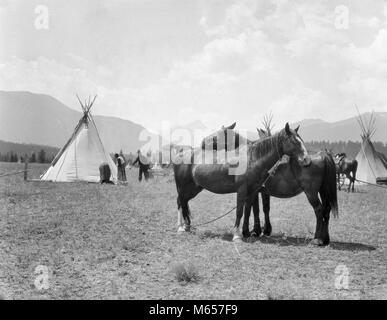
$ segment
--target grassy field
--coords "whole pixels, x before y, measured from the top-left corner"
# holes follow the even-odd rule
[[[24,182],[21,175],[0,178],[0,297],[6,299],[240,299],[387,299],[386,263],[387,259],[387,190],[373,187],[358,187],[356,193],[339,192],[339,219],[330,218],[331,245],[324,248],[309,245],[315,226],[315,215],[304,194],[288,200],[272,199],[272,214],[273,236],[234,244],[230,233],[236,213],[184,235],[176,234],[176,192],[173,176],[159,177],[141,185],[136,180],[137,170],[128,170],[129,185],[117,186],[80,183],[56,183]],[[193,214],[193,224],[207,221],[224,213],[235,205],[235,195],[216,195],[203,191],[191,203]],[[23,169],[23,165],[0,163],[0,174]],[[33,165],[29,178],[37,178],[46,169],[43,165]],[[348,283],[338,281],[348,271]]]

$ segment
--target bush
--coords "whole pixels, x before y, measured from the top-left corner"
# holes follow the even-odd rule
[[[186,266],[182,263],[178,263],[174,265],[172,270],[175,274],[176,278],[179,282],[187,282],[185,283],[192,282],[197,282],[199,279],[198,271],[197,271],[196,267],[192,264],[191,263]]]

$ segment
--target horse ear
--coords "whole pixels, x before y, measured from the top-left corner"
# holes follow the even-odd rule
[[[296,129],[295,127],[295,131],[297,134],[300,127],[300,125],[298,125]]]
[[[257,128],[258,132],[260,138],[265,138],[266,136],[266,131],[262,129],[258,129]]]
[[[227,129],[231,129],[231,130],[235,128],[236,124],[236,122],[233,123],[233,124],[228,127],[227,128]]]
[[[286,123],[285,127],[285,131],[287,135],[291,135],[291,133],[289,123]]]

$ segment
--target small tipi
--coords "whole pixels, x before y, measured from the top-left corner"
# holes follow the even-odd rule
[[[77,96],[83,110],[83,115],[76,127],[72,135],[68,141],[56,156],[47,171],[42,175],[41,180],[46,181],[69,182],[75,181],[100,182],[99,166],[103,163],[107,163],[111,170],[111,180],[116,182],[117,172],[117,168],[109,154],[105,151],[96,126],[91,114],[90,110],[96,100],[96,95],[92,102],[90,99],[83,104]]]
[[[362,132],[362,142],[360,150],[355,159],[358,161],[357,179],[361,182],[362,181],[370,183],[377,183],[377,179],[379,180],[383,180],[387,179],[387,167],[385,163],[385,160],[381,153],[377,152],[372,144],[371,139],[374,134],[376,130],[376,120],[372,112],[368,121],[359,114],[358,118],[358,122],[361,128]]]

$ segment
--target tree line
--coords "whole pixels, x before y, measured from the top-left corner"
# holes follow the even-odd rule
[[[317,152],[326,149],[330,151],[334,154],[344,152],[351,158],[355,158],[361,147],[361,142],[345,141],[332,142],[326,141],[312,141],[310,142],[304,142],[309,152]],[[30,163],[51,163],[54,157],[52,154],[48,154],[44,149],[37,152],[33,152],[28,155],[26,154],[21,155],[13,151],[9,151],[5,153],[0,153],[0,162],[24,162],[26,158]],[[387,143],[378,141],[373,143],[375,149],[387,156]],[[124,157],[128,163],[132,163],[138,155],[134,153],[128,153]],[[119,155],[123,155],[122,150],[121,150]],[[157,158],[161,159],[161,155]]]
[[[32,152],[31,154],[27,155],[28,154],[21,155],[13,151],[10,151],[6,153],[0,153],[0,161],[3,162],[23,162],[27,159],[28,162],[33,163],[51,163],[53,159],[52,156],[47,156],[46,152],[43,148],[38,152]]]

